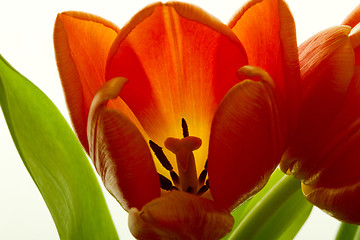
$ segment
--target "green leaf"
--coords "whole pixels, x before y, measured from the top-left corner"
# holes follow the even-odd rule
[[[360,240],[360,229],[358,226],[358,228],[355,235],[353,239],[356,240]]]
[[[308,218],[312,210],[313,205],[308,202],[303,195],[300,189],[289,198],[275,214],[271,217],[258,235],[256,239],[265,239],[261,237],[266,236],[266,239],[272,239],[285,240],[294,239],[298,232],[301,228]],[[273,224],[277,222],[279,224]]]
[[[228,239],[232,234],[240,223],[252,209],[264,196],[267,192],[271,190],[271,188],[285,175],[278,169],[277,168],[271,176],[268,182],[263,189],[250,199],[245,202],[233,211],[232,214],[235,220],[234,227],[231,233],[230,233],[225,237],[222,239],[224,240]]]
[[[309,216],[312,206],[303,196],[300,187],[300,182],[291,176],[284,176],[269,190],[265,193],[257,203],[251,207],[251,210],[247,212],[229,238],[230,239],[290,239],[294,237]],[[250,203],[245,207],[249,208]]]
[[[307,220],[313,208],[313,204],[312,206],[308,201],[306,205],[302,203],[298,209],[292,213],[291,219],[289,219],[290,223],[291,223],[281,235],[278,239],[279,240],[285,240],[294,239],[294,238]],[[304,195],[300,197],[304,198]]]
[[[22,160],[42,195],[54,221],[61,239],[118,239],[118,237],[103,195],[97,180],[89,162],[73,132],[58,110],[45,94],[8,64],[0,54],[0,104],[13,139]]]
[[[341,224],[336,237],[336,240],[350,240],[357,239],[356,237],[357,233],[359,230],[359,226],[351,224],[343,223]]]
[[[260,191],[253,197],[247,202],[249,202],[246,206],[246,207],[242,209],[240,208],[236,209],[233,214],[236,215],[234,214],[238,215],[236,217],[239,222],[241,222],[252,209],[273,187],[284,175],[279,169],[276,169],[272,175],[268,182],[262,190]]]

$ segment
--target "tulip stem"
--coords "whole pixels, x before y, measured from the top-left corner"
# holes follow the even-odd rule
[[[229,240],[249,239],[253,239],[257,233],[266,223],[281,206],[294,194],[300,189],[300,182],[292,176],[285,176],[281,178],[277,184],[261,199],[247,215],[240,223],[229,238]]]
[[[360,230],[359,226],[345,223],[343,223],[341,224],[336,237],[336,240],[351,239],[360,239],[358,238],[354,237],[360,235]]]

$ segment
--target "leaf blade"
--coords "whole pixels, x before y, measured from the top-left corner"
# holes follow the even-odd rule
[[[225,240],[229,238],[235,230],[236,228],[251,210],[263,197],[267,192],[271,190],[271,188],[285,175],[278,169],[276,169],[271,176],[269,180],[263,189],[262,189],[255,195],[250,199],[243,203],[231,213],[233,216],[235,220],[234,226],[232,231],[226,236],[221,240]]]
[[[300,182],[291,176],[284,176],[266,193],[246,215],[229,237],[229,239],[265,239],[278,239],[286,231],[287,227],[291,227],[291,232],[286,233],[289,235],[295,235],[307,218],[308,214],[299,220],[298,224],[292,225],[297,222],[296,215],[291,213],[294,211],[299,211],[298,207],[301,206],[309,213],[312,206],[302,195],[300,186]]]
[[[341,224],[336,237],[336,240],[349,240],[358,239],[356,238],[358,234],[357,233],[359,230],[359,226],[351,224],[345,223],[341,223]]]
[[[81,147],[71,129],[53,103],[34,85],[19,73],[0,55],[0,104],[14,142],[23,162],[43,197],[54,221],[61,239],[118,239],[116,231],[96,177]]]

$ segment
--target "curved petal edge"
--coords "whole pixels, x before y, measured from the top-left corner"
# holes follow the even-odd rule
[[[216,206],[213,201],[191,194],[174,190],[169,193],[146,204],[140,211],[135,208],[130,209],[129,214],[129,228],[134,237],[138,239],[174,239],[178,240],[185,239],[210,240],[215,240],[220,239],[230,232],[234,224],[234,220],[231,214],[227,211]]]
[[[237,84],[229,91],[220,104],[216,112],[213,120],[210,138],[208,163],[209,181],[210,189],[215,202],[225,208],[231,210],[260,190],[266,183],[271,174],[278,164],[280,160],[280,155],[282,150],[281,137],[279,134],[279,118],[272,85],[271,79],[267,73],[263,70],[255,67],[247,67],[242,70],[242,75],[246,73],[256,78],[260,77],[261,81],[249,80],[245,80]],[[250,69],[253,73],[249,74]]]
[[[340,220],[351,224],[355,224],[360,225],[360,210],[359,206],[360,198],[360,183],[358,183],[353,185],[340,188],[313,188],[302,183],[302,189],[305,196],[310,202],[318,207],[324,211],[328,214]]]
[[[109,191],[119,202],[124,209],[128,210],[133,207],[141,208],[148,202],[160,196],[160,183],[159,176],[156,170],[149,147],[138,128],[123,114],[117,110],[107,108],[106,104],[109,99],[117,97],[126,81],[126,78],[115,78],[105,83],[96,94],[90,109],[88,124],[88,136],[90,156],[99,175],[100,175],[105,186]]]
[[[54,40],[55,54],[60,77],[64,92],[72,123],[79,139],[86,151],[88,151],[88,144],[86,134],[87,115],[92,99],[96,91],[104,81],[105,73],[105,67],[108,51],[119,30],[114,24],[100,17],[91,14],[80,12],[65,12],[57,15],[54,30]]]

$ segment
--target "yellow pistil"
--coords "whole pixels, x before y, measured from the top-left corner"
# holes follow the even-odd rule
[[[184,138],[180,139],[170,137],[166,139],[165,143],[165,147],[176,155],[176,159],[178,167],[178,170],[180,181],[181,190],[193,193],[198,191],[198,183],[196,167],[195,160],[193,153],[193,151],[199,148],[203,144],[200,138],[192,136],[189,136]]]

